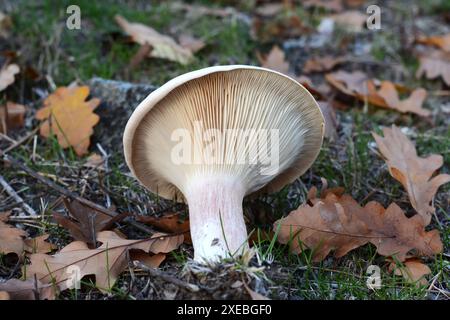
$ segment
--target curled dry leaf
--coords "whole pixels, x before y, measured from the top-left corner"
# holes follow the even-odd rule
[[[52,133],[56,135],[59,143],[62,148],[73,147],[78,156],[86,154],[90,143],[90,137],[93,133],[93,128],[99,121],[99,116],[93,113],[94,109],[99,105],[100,100],[95,98],[87,101],[85,101],[89,94],[89,87],[85,86],[78,87],[75,86],[71,87],[60,87],[52,94],[44,100],[44,106],[35,113],[38,120],[44,120],[40,128],[40,134],[45,137],[49,137]]]
[[[437,36],[423,37],[418,39],[417,42],[422,43],[428,45],[432,45],[437,47],[447,52],[450,52],[450,34],[445,34],[447,35]]]
[[[15,75],[20,72],[20,67],[16,64],[10,64],[6,66],[3,66],[0,70],[0,91],[2,91],[10,85],[15,82]]]
[[[188,218],[182,221],[179,213],[174,213],[170,214],[167,214],[161,217],[145,216],[136,216],[136,220],[143,223],[148,224],[163,232],[168,233],[179,233],[184,235],[186,239],[184,239],[186,243],[191,243],[190,232],[189,234],[190,227]]]
[[[415,258],[410,258],[401,263],[403,265],[398,265],[392,260],[389,266],[389,271],[394,273],[396,275],[402,276],[407,282],[411,283],[415,283],[418,285],[427,285],[428,281],[425,277],[426,275],[431,274],[431,269],[419,259]]]
[[[436,50],[427,55],[421,56],[419,59],[420,64],[418,69],[416,73],[416,78],[421,78],[424,74],[427,79],[433,79],[441,77],[447,86],[450,86],[450,53],[439,51]]]
[[[147,239],[133,240],[123,239],[112,231],[103,231],[98,234],[97,240],[103,245],[95,249],[89,249],[86,244],[80,241],[76,241],[71,243],[54,255],[34,254],[30,256],[31,264],[25,268],[27,278],[32,279],[36,276],[38,280],[44,283],[53,283],[63,290],[67,288],[71,288],[75,285],[74,281],[69,281],[75,267],[81,279],[81,278],[87,275],[95,275],[96,279],[96,285],[101,291],[105,292],[111,288],[128,263],[128,251],[134,249],[156,254],[161,253],[167,253],[177,248],[183,241],[183,236],[169,236],[161,234],[156,234],[151,238]]]
[[[30,279],[24,281],[17,279],[11,279],[2,283],[0,281],[0,292],[6,292],[8,300],[55,300],[55,287],[51,284],[43,284],[39,281],[37,281]]]
[[[312,205],[305,204],[293,211],[286,217],[274,223],[274,231],[279,227],[278,240],[282,243],[290,243],[292,252],[299,253],[308,248],[313,250],[314,261],[321,261],[334,249],[336,257],[342,257],[350,251],[370,242],[377,247],[377,251],[380,255],[389,256],[394,256],[401,261],[405,260],[408,253],[414,251],[427,256],[431,256],[442,251],[442,244],[437,229],[427,232],[420,216],[415,216],[408,219],[400,208],[394,202],[386,209],[380,204],[373,201],[362,207],[352,198],[348,195],[338,195],[328,191],[324,197],[310,199]]]
[[[68,218],[56,213],[53,214],[54,219],[62,226],[69,231],[71,235],[75,240],[79,240],[87,243],[91,248],[96,246],[97,233],[112,228],[116,222],[120,221],[130,214],[126,213],[120,214],[114,217],[109,216],[101,212],[87,206],[75,200],[70,202],[65,198],[64,203],[72,218]]]
[[[152,255],[141,250],[130,250],[130,260],[133,261],[138,261],[142,263],[148,267],[155,268],[159,267],[162,262],[166,259],[166,254],[161,253],[155,254]]]
[[[20,104],[12,103],[14,102],[7,101],[5,105],[0,106],[0,133],[7,133],[8,130],[23,127],[24,123],[24,118],[26,110],[25,106]]]
[[[312,58],[308,59],[305,63],[304,67],[303,68],[303,72],[307,73],[316,72],[321,72],[328,71],[332,69],[339,64],[340,64],[345,61],[345,58],[343,57],[323,56],[325,57]]]
[[[132,37],[133,41],[142,45],[149,45],[153,48],[149,53],[151,57],[166,59],[185,65],[193,60],[193,55],[191,50],[183,47],[170,37],[159,33],[152,28],[140,23],[133,23],[129,22],[124,18],[116,14],[115,19],[118,24],[126,33]]]
[[[450,175],[446,174],[440,174],[432,178],[433,174],[443,165],[443,156],[434,154],[426,158],[419,157],[413,143],[395,126],[391,128],[383,128],[384,138],[372,132],[379,149],[385,160],[388,166],[390,174],[403,185],[407,192],[412,206],[423,219],[424,225],[428,225],[435,210],[431,202],[440,186],[450,181]]]

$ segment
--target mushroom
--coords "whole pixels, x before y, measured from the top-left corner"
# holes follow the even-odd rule
[[[277,191],[300,176],[310,167],[320,151],[324,132],[324,119],[317,103],[309,92],[300,84],[286,75],[264,68],[241,65],[230,65],[205,68],[176,77],[153,92],[139,104],[127,123],[123,138],[125,159],[133,175],[149,190],[165,198],[188,203],[191,235],[194,251],[194,260],[201,262],[216,262],[223,258],[241,254],[248,249],[248,239],[242,205],[245,196],[262,192],[268,193]]]

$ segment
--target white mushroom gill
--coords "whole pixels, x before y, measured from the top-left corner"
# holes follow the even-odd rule
[[[127,125],[124,137],[125,153],[128,164],[135,175],[146,187],[164,197],[187,201],[189,208],[190,223],[195,261],[216,261],[220,258],[239,253],[248,248],[247,234],[242,207],[243,197],[259,190],[274,191],[298,177],[312,164],[320,149],[323,133],[323,117],[313,97],[300,84],[285,76],[266,69],[243,66],[213,67],[188,74],[173,80],[150,95],[137,109]]]

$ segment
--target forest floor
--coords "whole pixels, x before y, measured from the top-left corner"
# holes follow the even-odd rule
[[[373,78],[400,83],[408,88],[426,88],[428,95],[424,107],[432,112],[426,119],[410,113],[401,113],[346,97],[335,91],[324,98],[335,100],[336,122],[333,138],[325,140],[318,159],[302,177],[276,194],[245,201],[244,206],[248,228],[258,234],[272,229],[273,222],[305,203],[308,191],[313,186],[321,187],[323,177],[330,187],[341,187],[362,205],[375,199],[386,207],[394,201],[410,216],[414,213],[407,192],[389,173],[386,164],[377,151],[372,132],[382,133],[382,127],[398,126],[415,144],[419,155],[440,154],[445,162],[439,173],[450,173],[450,88],[439,79],[419,79],[414,75],[420,63],[415,55],[417,35],[450,34],[449,9],[447,1],[427,1],[427,5],[405,1],[378,1],[382,9],[380,30],[363,29],[357,32],[336,27],[331,38],[324,38],[316,31],[322,18],[332,13],[325,8],[307,8],[295,1],[289,12],[259,13],[260,27],[255,27],[255,15],[262,2],[254,0],[243,6],[239,1],[196,1],[195,5],[211,8],[228,8],[228,13],[222,16],[180,9],[174,1],[78,1],[82,22],[80,31],[66,28],[66,8],[75,1],[59,1],[57,6],[51,1],[3,1],[0,10],[12,19],[9,37],[0,39],[0,62],[13,61],[25,70],[1,96],[2,102],[13,100],[27,106],[24,127],[10,132],[0,140],[1,151],[14,145],[7,155],[67,190],[104,207],[113,206],[115,211],[158,216],[176,212],[187,218],[187,206],[162,199],[143,188],[131,175],[124,161],[121,139],[126,119],[110,120],[119,117],[114,112],[122,107],[104,102],[95,112],[101,117],[91,142],[90,151],[107,159],[107,164],[91,165],[88,155],[79,158],[72,149],[63,149],[54,137],[46,139],[38,134],[39,121],[33,117],[48,94],[56,88],[74,83],[87,84],[94,77],[148,85],[150,90],[185,72],[217,64],[238,64],[261,65],[261,60],[276,45],[282,49],[291,74],[301,76],[306,60],[319,56],[347,57],[334,70],[361,71]],[[290,253],[288,246],[257,236],[254,243],[258,255],[249,262],[228,262],[194,271],[200,267],[192,264],[193,248],[185,243],[167,255],[159,270],[172,277],[198,286],[200,290],[193,292],[161,277],[129,267],[109,292],[100,292],[87,277],[81,290],[65,290],[59,295],[61,299],[248,299],[249,295],[242,283],[248,281],[253,290],[272,299],[448,299],[450,295],[450,184],[444,184],[434,198],[435,215],[428,229],[438,229],[444,246],[442,253],[424,260],[431,270],[426,284],[411,283],[389,272],[385,257],[377,255],[374,245],[365,245],[338,259],[331,255],[320,262],[313,262],[309,249],[300,254]],[[37,180],[22,169],[10,164],[0,165],[0,175],[38,215],[24,220],[12,217],[25,215],[23,205],[0,188],[0,212],[11,211],[10,224],[24,229],[33,237],[49,233],[49,240],[60,249],[72,241],[70,233],[53,220],[53,212],[65,213],[60,192]],[[142,23],[173,37],[186,32],[207,44],[196,53],[194,61],[186,65],[166,60],[149,58],[141,61],[137,67],[129,64],[140,48],[126,36],[113,19],[118,13],[129,21]],[[22,262],[9,255],[0,255],[0,279],[20,278]],[[381,289],[372,290],[366,285],[369,265],[381,266]],[[117,229],[130,237],[145,237],[146,233],[122,221]],[[323,71],[308,75],[316,88],[326,83]],[[123,100],[132,108],[142,101],[142,96],[125,96]],[[302,29],[296,31],[292,24],[292,16],[301,21]],[[358,6],[344,9],[364,12],[367,5],[362,2]],[[108,99],[108,92],[91,86],[92,91]]]

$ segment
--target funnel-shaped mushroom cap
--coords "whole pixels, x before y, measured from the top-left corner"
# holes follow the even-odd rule
[[[297,178],[309,168],[319,153],[323,136],[324,120],[316,101],[306,89],[294,80],[275,71],[256,67],[236,65],[211,67],[188,73],[173,79],[149,95],[137,108],[127,124],[124,135],[124,147],[127,164],[140,182],[149,189],[165,198],[183,200],[186,187],[199,177],[210,176],[234,177],[243,187],[246,196],[259,190],[270,192],[276,191]]]

